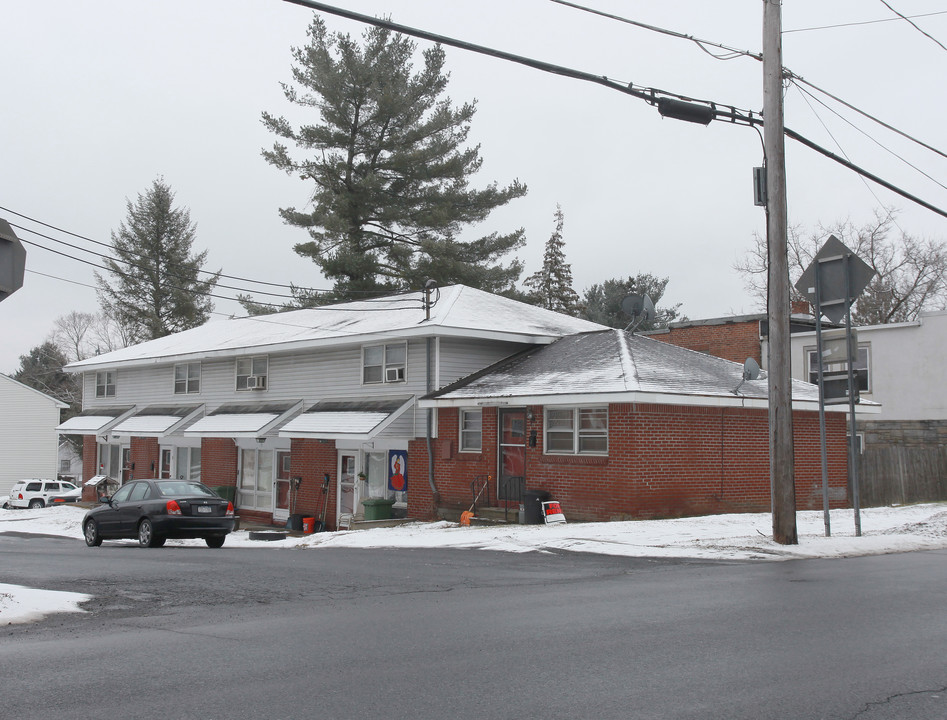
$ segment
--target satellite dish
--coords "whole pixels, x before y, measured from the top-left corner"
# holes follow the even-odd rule
[[[630,329],[634,332],[640,324],[652,322],[656,316],[655,308],[653,302],[647,294],[632,294],[625,297],[621,302],[621,308],[625,314],[631,317],[631,321],[625,329],[626,331]]]
[[[760,368],[757,362],[752,357],[748,357],[744,362],[741,382],[738,385],[732,392],[739,395],[738,391],[747,380],[754,380],[758,378],[760,374]]]

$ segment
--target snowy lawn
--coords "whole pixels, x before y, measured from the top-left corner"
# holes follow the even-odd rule
[[[862,537],[855,537],[853,510],[834,510],[831,514],[831,538],[824,537],[824,520],[822,511],[797,512],[799,545],[783,546],[773,542],[771,514],[730,514],[681,519],[549,525],[462,527],[449,522],[413,523],[391,528],[322,533],[273,541],[251,541],[247,530],[229,534],[225,547],[270,549],[303,548],[468,548],[508,552],[555,551],[561,550],[624,556],[689,558],[728,560],[778,560],[808,558],[833,558],[947,548],[947,502],[861,510]],[[47,613],[77,610],[76,604],[88,598],[78,594],[53,592],[0,584],[0,624],[30,621]],[[63,536],[82,542],[81,522],[85,509],[66,506],[36,510],[0,510],[0,533],[9,532]],[[169,540],[166,547],[194,547],[213,552],[200,540]],[[135,541],[107,541],[135,545]]]

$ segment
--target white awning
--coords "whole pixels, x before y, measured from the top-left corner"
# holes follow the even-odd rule
[[[374,438],[415,403],[415,397],[376,401],[325,401],[318,403],[285,425],[279,433],[280,437],[332,439],[367,440]]]
[[[57,426],[56,431],[62,434],[97,435],[107,434],[114,426],[133,414],[135,407],[110,408],[99,408],[87,410]]]
[[[198,420],[183,432],[184,436],[197,437],[258,438],[275,432],[300,411],[303,406],[303,400],[292,403],[248,405],[224,405]]]
[[[123,420],[113,427],[110,432],[114,436],[163,437],[179,432],[194,422],[203,414],[204,405],[196,406],[168,407],[149,407],[139,411]]]

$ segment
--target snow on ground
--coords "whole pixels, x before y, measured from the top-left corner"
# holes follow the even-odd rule
[[[467,548],[508,552],[534,552],[567,551],[625,556],[689,558],[728,560],[776,560],[814,558],[834,558],[947,548],[947,502],[861,510],[862,537],[855,537],[852,509],[831,511],[831,537],[826,537],[822,511],[797,512],[798,545],[786,546],[773,542],[771,514],[729,514],[690,518],[617,522],[462,527],[450,522],[412,523],[390,528],[321,533],[275,541],[250,540],[248,531],[237,531],[228,536],[225,547],[272,549],[301,548]],[[0,539],[3,533],[41,534],[68,537],[82,543],[81,522],[85,509],[65,506],[35,510],[0,510]],[[31,620],[51,612],[71,611],[88,596],[71,593],[58,593],[0,584],[0,624]],[[169,540],[165,548],[202,548],[212,553],[201,540]],[[135,540],[106,542],[136,545]]]

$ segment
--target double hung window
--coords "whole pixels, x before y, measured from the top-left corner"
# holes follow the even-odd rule
[[[574,408],[547,408],[545,415],[545,452],[553,454],[606,454],[608,449],[608,407],[576,407]]]
[[[363,348],[362,359],[363,372],[362,377],[363,384],[404,382],[406,378],[406,343],[394,343],[382,345],[367,346]]]

